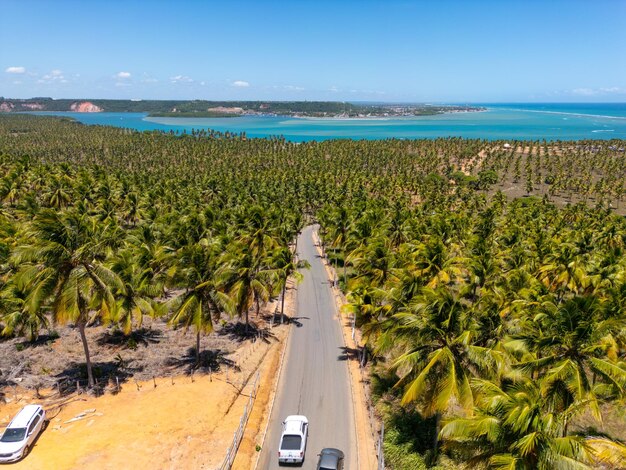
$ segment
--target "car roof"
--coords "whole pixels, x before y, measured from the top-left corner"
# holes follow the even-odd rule
[[[300,415],[290,415],[285,418],[284,422],[295,421],[301,422],[303,421],[308,423],[308,418],[307,420],[306,416]]]
[[[8,427],[11,428],[19,428],[26,427],[31,419],[42,407],[39,405],[27,405],[15,416],[11,422]]]
[[[339,459],[345,457],[342,451],[338,449],[332,448],[324,448],[320,453],[320,461],[319,463],[321,467],[335,467]]]

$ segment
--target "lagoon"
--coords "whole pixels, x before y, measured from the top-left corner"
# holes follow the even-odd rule
[[[626,103],[594,104],[553,104],[541,103],[525,104],[504,103],[500,104],[483,104],[487,109],[481,112],[455,113],[416,117],[349,119],[296,118],[277,116],[246,116],[227,118],[165,118],[149,117],[144,113],[103,113],[37,112],[28,114],[67,116],[87,125],[108,125],[133,129],[141,131],[152,130],[180,133],[201,129],[213,129],[221,132],[244,133],[249,137],[259,137],[282,136],[289,140],[297,142],[345,138],[354,139],[379,139],[394,138],[409,139],[454,137],[477,138],[492,140],[541,140],[626,139]]]

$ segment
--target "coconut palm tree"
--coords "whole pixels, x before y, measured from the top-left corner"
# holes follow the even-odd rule
[[[612,386],[622,397],[626,392],[626,372],[616,361],[615,346],[615,335],[620,333],[626,325],[626,320],[623,314],[619,317],[602,318],[601,305],[596,297],[575,297],[561,304],[544,302],[532,320],[525,322],[521,333],[513,336],[512,343],[522,344],[526,350],[533,354],[533,358],[522,361],[515,366],[530,374],[538,374],[542,379],[543,392],[546,398],[566,403],[585,402],[596,418],[600,419],[599,404],[594,382],[599,379]]]
[[[226,294],[238,315],[245,318],[246,327],[249,328],[249,310],[256,305],[256,316],[260,314],[260,304],[269,300],[278,271],[267,268],[267,260],[255,258],[249,245],[243,245],[238,242],[232,242],[224,254],[222,266],[218,274],[218,283],[220,290]]]
[[[474,404],[470,383],[471,378],[495,369],[498,362],[498,354],[487,348],[474,344],[474,327],[472,314],[449,289],[441,287],[437,289],[426,288],[410,305],[408,311],[394,314],[390,319],[387,329],[381,336],[378,350],[391,352],[393,359],[393,367],[401,376],[395,387],[402,387],[404,391],[402,399],[403,404],[415,402],[426,416],[435,416],[437,432],[441,415],[447,411],[453,403],[458,403],[463,409],[470,410]],[[433,445],[436,454],[438,449],[436,440]]]
[[[20,274],[28,278],[25,282],[32,288],[27,298],[27,307],[30,312],[39,312],[49,301],[53,321],[62,323],[71,322],[77,327],[84,350],[89,387],[94,385],[94,380],[88,343],[85,331],[88,324],[97,316],[108,318],[116,306],[113,291],[123,292],[124,286],[118,276],[105,266],[106,257],[109,251],[120,243],[122,239],[119,228],[112,222],[104,223],[92,217],[70,211],[61,213],[48,209],[42,209],[26,229],[26,239],[28,243],[17,247],[12,254],[12,262],[16,265],[21,265]]]
[[[32,271],[37,267],[32,267],[29,269],[25,269],[19,273],[11,277],[8,283],[4,285],[0,293],[0,317],[4,322],[4,328],[0,331],[1,336],[25,335],[31,342],[37,339],[41,330],[49,327],[49,321],[44,308],[31,310],[28,300],[29,293],[31,292],[31,287],[28,283],[33,278]]]
[[[501,386],[487,380],[476,379],[471,382],[477,396],[476,407],[472,416],[464,418],[455,418],[448,420],[442,429],[440,435],[446,449],[456,452],[469,466],[483,466],[489,469],[551,470],[556,469],[591,469],[604,462],[618,463],[620,467],[626,464],[624,445],[602,436],[569,435],[565,432],[568,422],[585,410],[586,402],[575,402],[563,408],[555,408],[542,392],[542,384],[527,377],[520,381],[504,381]]]
[[[195,345],[196,364],[200,364],[200,335],[212,332],[214,328],[214,322],[219,319],[223,310],[228,308],[227,299],[217,290],[216,274],[217,258],[221,248],[219,241],[214,239],[202,239],[199,243],[182,249],[172,276],[174,283],[186,287],[183,292],[167,303],[172,312],[169,323],[174,326],[183,326],[186,330],[193,326],[196,334]]]

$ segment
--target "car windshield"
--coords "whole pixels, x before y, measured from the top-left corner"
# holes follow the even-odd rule
[[[281,450],[300,450],[302,438],[298,435],[284,435],[282,441]]]
[[[17,442],[22,441],[26,434],[26,428],[7,428],[4,433],[0,439],[0,442]]]

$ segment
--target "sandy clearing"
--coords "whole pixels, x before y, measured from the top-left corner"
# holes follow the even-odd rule
[[[73,396],[62,407],[55,407],[52,401],[44,401],[50,422],[27,458],[11,467],[18,469],[110,469],[133,468],[170,469],[213,469],[220,465],[237,426],[248,398],[246,387],[239,395],[239,389],[246,380],[251,379],[261,363],[261,384],[257,394],[259,407],[255,406],[241,449],[251,462],[256,456],[256,440],[272,390],[272,378],[288,326],[277,326],[273,330],[274,337],[267,342],[246,343],[232,356],[242,371],[229,370],[227,375],[226,371],[211,376],[203,375],[156,378],[156,389],[152,380],[139,383],[140,389],[132,381],[124,385],[118,395],[107,394],[99,398],[83,395]],[[33,391],[8,389],[5,393],[8,403],[0,405],[0,425],[6,425],[17,410],[28,403],[42,401],[33,399]],[[91,408],[96,410],[77,422],[66,422]]]

